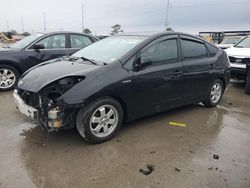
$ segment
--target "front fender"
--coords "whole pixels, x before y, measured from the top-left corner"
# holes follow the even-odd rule
[[[23,67],[23,62],[25,58],[25,55],[23,51],[22,50],[18,50],[14,51],[12,50],[8,50],[6,51],[0,52],[0,64],[3,64],[12,66],[18,69],[20,73],[22,73],[26,70],[25,67],[24,65]]]
[[[61,96],[58,100],[63,106],[74,107],[80,107],[91,103],[96,100],[105,96],[116,96],[120,98],[124,101],[130,101],[132,94],[132,81],[125,84],[123,84],[123,80],[132,80],[133,73],[122,68],[120,63],[115,64],[110,66],[106,69],[87,75],[85,79],[77,84]]]
[[[17,68],[20,73],[24,72],[23,71],[21,67],[19,65],[17,61],[10,59],[1,59],[0,62],[0,66],[1,64],[4,65],[9,65],[16,68],[16,70]]]

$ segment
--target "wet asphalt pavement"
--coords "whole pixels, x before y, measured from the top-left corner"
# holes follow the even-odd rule
[[[74,187],[89,187],[102,188],[106,187],[123,188],[143,187],[158,188],[187,187],[194,188],[209,187],[218,188],[222,187],[241,188],[250,188],[250,96],[244,95],[244,84],[236,83],[230,85],[220,105],[215,108],[206,108],[201,105],[194,105],[173,110],[139,120],[123,126],[118,135],[110,141],[97,145],[89,145],[79,136],[76,130],[50,133],[49,135],[18,112],[14,105],[11,92],[0,92],[0,187],[6,188],[11,187],[51,187],[55,188]],[[170,125],[170,121],[184,123],[186,127]]]

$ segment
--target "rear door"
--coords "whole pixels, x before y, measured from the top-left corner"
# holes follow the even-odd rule
[[[206,45],[203,41],[193,37],[187,36],[182,35],[180,40],[182,52],[183,68],[183,97],[187,103],[191,103],[194,101],[202,99],[204,95],[206,95],[212,81],[213,75],[215,71],[215,63],[213,58],[210,58]]]
[[[69,37],[69,55],[71,55],[77,51],[93,43],[94,41],[88,36],[77,34],[70,34]]]
[[[169,36],[161,37],[154,41],[143,49],[141,50],[139,55],[141,59],[152,59],[152,64],[143,68],[141,68],[137,71],[134,72],[134,86],[133,90],[134,102],[134,109],[136,114],[140,114],[140,116],[157,112],[176,106],[181,102],[181,97],[182,89],[181,85],[182,65],[181,61],[179,60],[178,45],[178,35],[171,35]]]
[[[67,55],[66,36],[65,34],[55,34],[47,36],[34,44],[26,50],[27,60],[28,64],[29,62],[29,67],[35,66],[36,65],[42,62]],[[35,50],[33,47],[35,44],[42,44],[44,45],[44,49]]]

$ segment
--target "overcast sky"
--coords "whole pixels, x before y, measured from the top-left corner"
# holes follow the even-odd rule
[[[89,28],[94,34],[108,34],[111,30],[111,25],[118,24],[122,25],[122,29],[127,32],[142,31],[160,31],[164,30],[166,21],[166,14],[167,0],[1,0],[0,13],[0,31],[5,31],[9,28],[22,32],[21,19],[23,16],[24,30],[30,32],[44,32],[43,15],[45,11],[46,19],[46,23],[47,31],[67,30],[74,31],[81,31],[82,23],[82,3],[84,3],[84,24],[85,28]],[[169,19],[169,24],[174,30],[179,31],[187,32],[195,34],[201,31],[211,30],[215,31],[224,30],[250,30],[250,0],[170,0]]]

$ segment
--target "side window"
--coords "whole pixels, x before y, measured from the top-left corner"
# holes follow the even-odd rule
[[[92,44],[92,42],[89,37],[80,35],[76,35],[72,34],[73,35],[70,35],[71,48],[83,48],[91,44]]]
[[[175,62],[178,60],[177,41],[176,39],[169,39],[164,41],[151,45],[147,48],[141,52],[141,58],[144,58],[151,59],[153,64],[156,63]]]
[[[42,44],[44,45],[44,49],[54,49],[65,48],[65,35],[63,34],[58,34],[60,35],[55,35],[49,36],[45,38],[38,42],[38,44]]]
[[[202,43],[197,42],[189,40],[181,39],[181,44],[183,55],[184,60],[195,59],[200,58],[207,57],[207,51],[206,46]]]
[[[207,45],[209,52],[212,57],[216,55],[218,51],[218,50],[219,49],[214,46],[208,43],[207,44]]]
[[[131,70],[132,72],[133,68],[133,65],[136,59],[136,55],[135,55],[129,59],[123,66],[126,70]]]

